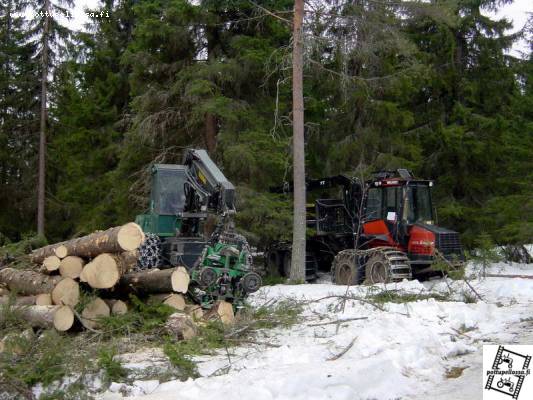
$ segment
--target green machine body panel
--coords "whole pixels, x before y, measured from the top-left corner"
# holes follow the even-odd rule
[[[182,220],[179,217],[170,215],[159,215],[153,212],[151,213],[138,215],[135,221],[142,229],[146,233],[152,233],[158,236],[163,237],[171,237],[176,235],[176,233],[181,227]]]

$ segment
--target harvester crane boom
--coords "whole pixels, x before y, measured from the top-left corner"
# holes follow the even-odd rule
[[[183,163],[187,168],[186,194],[187,198],[188,212],[210,212],[222,215],[233,214],[235,211],[234,201],[235,197],[235,187],[225,176],[209,156],[205,150],[201,149],[191,149],[186,151]]]

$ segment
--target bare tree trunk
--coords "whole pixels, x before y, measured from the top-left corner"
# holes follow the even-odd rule
[[[210,155],[213,155],[216,149],[217,143],[218,126],[217,119],[213,114],[205,114],[205,141],[207,150]]]
[[[44,236],[45,228],[45,190],[46,168],[46,133],[47,111],[47,89],[48,67],[48,47],[49,23],[50,15],[45,16],[43,36],[42,62],[41,93],[40,120],[39,151],[38,180],[37,211],[37,233]],[[49,13],[49,1],[45,0],[45,9]]]
[[[217,146],[218,124],[217,117],[209,112],[205,114],[204,121],[204,138],[207,151],[210,155],[214,155]],[[205,31],[207,42],[207,49],[208,63],[216,62],[217,50],[220,40],[219,27],[208,24],[205,29]]]
[[[303,54],[302,31],[304,7],[304,0],[295,0],[293,30],[293,53],[292,57],[293,69],[293,165],[294,209],[293,232],[292,255],[290,274],[290,280],[295,281],[301,281],[305,280],[306,226],[306,202],[305,177],[304,121],[303,86]]]

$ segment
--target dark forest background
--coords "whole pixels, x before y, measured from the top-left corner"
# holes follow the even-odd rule
[[[291,200],[267,193],[267,189],[291,178],[291,37],[292,1],[206,0],[193,3],[183,0],[102,1],[110,17],[93,18],[88,32],[78,33],[54,24],[54,60],[50,72],[46,185],[46,234],[49,242],[130,221],[147,207],[149,166],[154,162],[181,163],[181,151],[188,146],[205,147],[238,189],[238,226],[256,245],[291,237]],[[508,52],[518,40],[532,41],[531,25],[516,34],[507,34],[511,22],[488,17],[481,12],[494,10],[507,1],[481,0],[432,1],[428,3],[393,0],[329,1],[306,2],[304,83],[307,173],[310,178],[337,174],[365,174],[383,168],[409,167],[417,176],[434,179],[439,224],[460,231],[464,242],[471,247],[481,236],[489,234],[495,243],[533,243],[532,157],[533,139],[533,58],[532,51],[517,58]],[[35,232],[40,92],[39,22],[20,13],[26,3],[37,11],[44,1],[0,0],[0,242],[18,240]]]

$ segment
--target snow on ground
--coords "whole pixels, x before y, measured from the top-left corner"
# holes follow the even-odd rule
[[[271,343],[275,346],[253,345],[238,347],[228,356],[225,351],[216,356],[197,357],[201,378],[161,383],[154,381],[136,381],[130,385],[115,383],[100,399],[136,399],[143,400],[200,399],[204,400],[225,398],[263,400],[280,399],[362,399],[415,399],[434,398],[455,400],[481,397],[481,350],[483,344],[531,341],[532,336],[527,334],[533,325],[533,279],[509,278],[473,279],[472,285],[483,300],[476,303],[462,302],[464,292],[474,293],[464,282],[439,279],[427,282],[409,281],[387,285],[386,289],[421,295],[454,293],[450,297],[453,301],[438,301],[432,298],[406,303],[386,303],[381,311],[371,304],[354,300],[342,301],[344,295],[364,297],[380,288],[363,286],[348,288],[327,283],[298,285],[278,285],[263,288],[251,298],[252,303],[258,305],[280,300],[306,301],[302,322],[288,329],[265,330],[257,341]],[[495,264],[489,270],[507,274],[533,274],[533,265],[517,265]],[[455,379],[445,377],[452,367],[467,368],[462,376]]]

